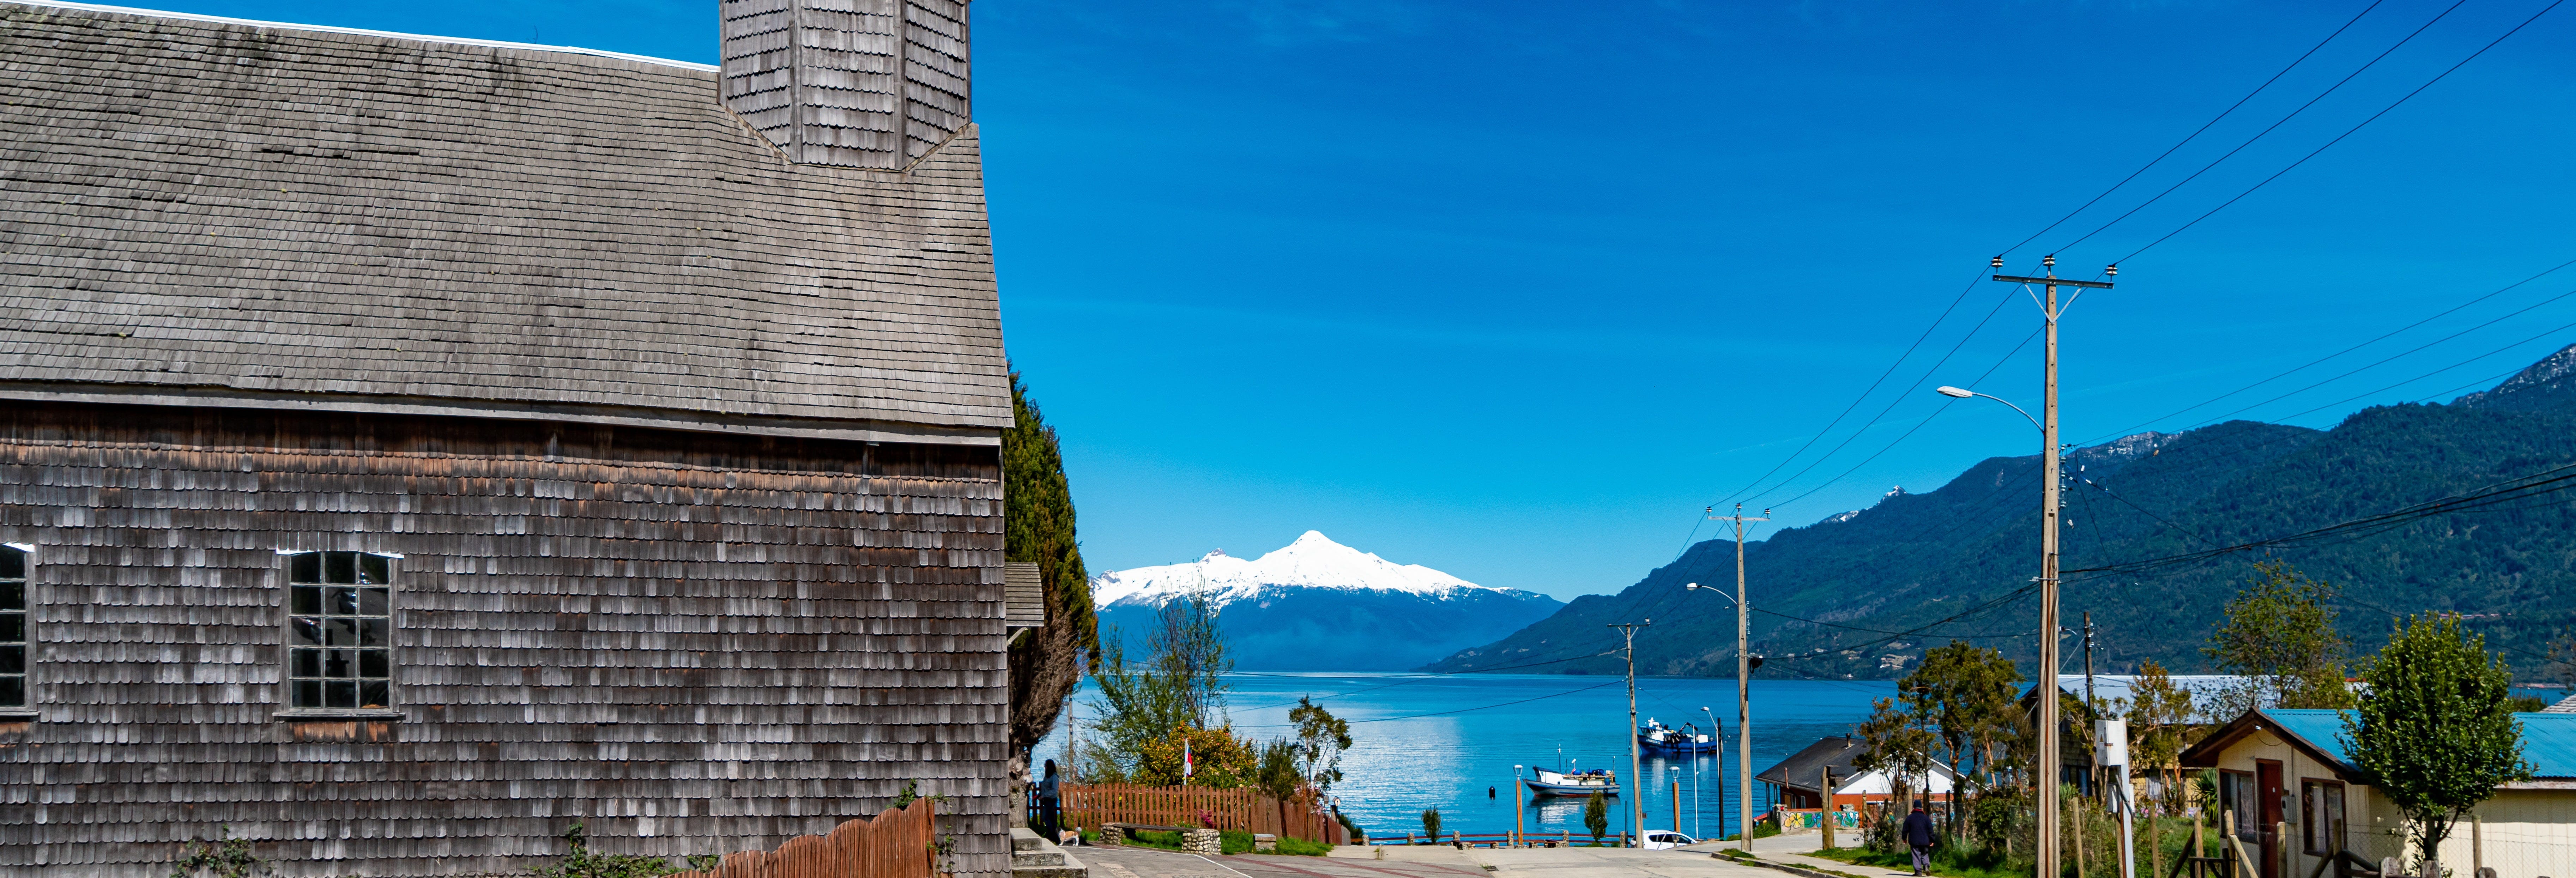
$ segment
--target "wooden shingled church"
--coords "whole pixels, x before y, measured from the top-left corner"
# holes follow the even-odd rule
[[[166,875],[188,838],[241,837],[282,875],[520,874],[561,857],[577,820],[600,851],[670,857],[761,849],[882,810],[908,788],[938,797],[956,876],[1007,872],[1006,613],[999,438],[1012,419],[969,81],[967,9],[961,0],[709,0],[722,25],[719,67],[580,50],[40,3],[0,2],[0,560],[0,875]]]

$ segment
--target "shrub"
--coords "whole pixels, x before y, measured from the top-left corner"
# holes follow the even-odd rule
[[[1220,853],[1228,855],[1247,853],[1254,849],[1253,833],[1241,830],[1223,830],[1220,834]]]
[[[1286,837],[1280,837],[1277,842],[1277,852],[1286,855],[1317,856],[1327,855],[1333,846],[1325,842]]]
[[[539,867],[533,871],[538,878],[657,878],[678,871],[662,859],[633,855],[603,855],[590,853],[587,846],[586,826],[577,820],[563,836],[570,844],[571,850],[564,860],[552,867]]]

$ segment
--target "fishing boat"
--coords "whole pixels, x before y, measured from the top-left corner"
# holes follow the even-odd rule
[[[1613,773],[1602,769],[1568,773],[1533,767],[1535,777],[1524,779],[1524,783],[1537,795],[1586,796],[1599,792],[1614,797],[1621,793]]]
[[[1718,752],[1724,745],[1711,734],[1697,732],[1694,725],[1688,724],[1677,730],[1650,718],[1648,723],[1637,730],[1637,738],[1641,749],[1648,753],[1681,755]]]

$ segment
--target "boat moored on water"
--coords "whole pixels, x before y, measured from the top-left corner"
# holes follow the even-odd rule
[[[1698,732],[1691,723],[1677,730],[1650,718],[1648,723],[1637,730],[1637,740],[1642,750],[1656,754],[1690,754],[1718,752],[1724,745],[1711,734]]]
[[[1533,767],[1534,778],[1525,778],[1523,782],[1537,795],[1586,796],[1599,792],[1612,796],[1620,795],[1620,789],[1612,772],[1601,769],[1572,773],[1554,771]]]

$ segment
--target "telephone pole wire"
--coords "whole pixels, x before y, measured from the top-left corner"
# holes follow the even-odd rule
[[[2045,287],[2045,299],[2039,303],[2045,323],[2043,450],[2043,512],[2040,633],[2037,677],[2046,690],[2038,700],[2036,794],[2036,875],[2051,878],[2062,874],[2060,844],[2063,771],[2059,740],[2058,639],[2059,627],[2059,556],[2062,507],[2062,469],[2060,465],[2058,393],[2058,350],[2060,317],[2084,289],[2111,289],[2113,283],[2062,279],[2054,275],[2054,254],[2043,258],[2044,276],[2034,277],[1994,274],[1995,281]],[[2061,305],[2058,298],[2061,285],[2077,290]],[[1998,270],[2003,266],[2003,256],[1995,256],[1990,264]],[[2117,276],[2116,263],[2106,269],[2106,276]]]

